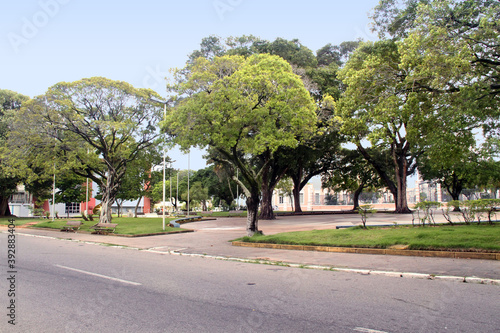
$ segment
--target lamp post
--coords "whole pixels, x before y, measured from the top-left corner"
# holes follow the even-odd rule
[[[89,179],[87,176],[86,181],[86,206],[85,215],[87,218],[88,214],[88,209],[89,193],[89,188],[88,190],[89,184]],[[87,156],[89,153],[89,149],[87,149]]]
[[[172,163],[176,161],[170,161],[169,179],[170,189],[170,195],[169,199],[170,203],[170,210],[172,214],[173,212],[173,206],[171,201],[172,199],[172,167]]]
[[[56,179],[55,170],[55,164],[54,162],[54,166],[53,183],[52,200],[52,221],[56,220],[55,219],[55,183]]]
[[[178,204],[179,200],[178,202],[179,192],[179,170],[177,170],[177,173],[176,178],[177,176],[176,185],[176,211],[178,214]]]
[[[189,218],[189,211],[190,207],[189,203],[190,199],[190,151],[188,151],[188,184],[187,201],[187,215]]]
[[[162,200],[163,198],[162,205],[162,223],[163,231],[165,231],[165,175],[166,169],[165,171],[166,159],[166,151],[164,147],[163,149],[163,193]],[[164,121],[166,118],[166,107],[170,100],[168,101],[162,101],[157,99],[153,97],[150,97],[151,101],[164,104],[164,108],[163,117]]]

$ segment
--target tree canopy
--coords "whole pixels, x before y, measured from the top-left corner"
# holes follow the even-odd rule
[[[198,58],[191,67],[191,72],[186,82],[179,82],[169,88],[183,98],[168,114],[164,127],[174,141],[186,149],[192,146],[205,147],[210,146],[220,154],[222,162],[239,169],[239,174],[246,182],[233,178],[246,194],[248,211],[247,231],[250,235],[258,231],[257,222],[257,214],[263,169],[255,170],[249,159],[266,151],[272,155],[280,146],[296,147],[302,138],[306,138],[312,135],[316,119],[314,103],[299,77],[293,73],[290,65],[280,57],[266,54],[258,54],[245,58],[241,56],[230,56],[216,57],[211,61],[204,58]]]
[[[160,97],[150,89],[137,89],[124,82],[114,81],[100,77],[96,77],[68,83],[63,82],[50,87],[45,95],[36,97],[25,104],[18,113],[9,137],[9,146],[12,158],[20,160],[19,156],[31,156],[36,163],[47,170],[55,165],[60,169],[68,169],[83,177],[88,177],[97,183],[102,191],[102,204],[100,221],[104,223],[111,221],[111,206],[115,200],[120,183],[125,174],[128,164],[138,158],[140,152],[155,144],[160,135],[157,126],[162,114],[162,106],[150,101],[151,97]]]
[[[8,149],[6,146],[6,142],[9,132],[12,120],[14,116],[25,102],[30,98],[24,95],[8,90],[0,90],[0,216],[10,216],[11,214],[8,204],[9,196],[15,192],[18,184],[22,182],[22,177],[16,174],[9,166],[4,154],[8,153]]]

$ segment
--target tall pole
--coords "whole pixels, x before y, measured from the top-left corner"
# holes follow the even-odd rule
[[[237,182],[237,198],[236,196],[237,204],[237,210],[239,210],[239,186]],[[237,179],[239,179],[239,169],[237,169]]]
[[[189,216],[189,211],[190,205],[189,207],[190,195],[190,151],[188,151],[188,185],[187,202],[187,216]]]
[[[163,187],[163,191],[162,200],[163,198],[162,207],[162,223],[163,229],[165,232],[165,199],[166,201],[165,194],[165,182],[166,154],[166,150],[164,146],[163,148]],[[153,97],[150,98],[151,101],[164,104],[163,119],[166,120],[166,111],[167,103],[169,103],[169,101],[162,101],[157,99]]]
[[[177,187],[176,198],[176,211],[178,211],[178,204],[179,188],[179,170],[177,170],[177,179],[176,183]]]
[[[172,199],[172,179],[171,175],[172,169],[172,160],[170,163],[169,176],[170,192],[169,200],[170,206],[170,210],[172,214],[173,211],[173,206],[171,201]]]
[[[55,171],[55,165],[54,163],[54,167],[53,184],[52,202],[52,221],[56,220],[55,219],[55,176],[56,178]]]
[[[86,207],[85,216],[88,216],[88,209],[89,193],[89,188],[88,190],[89,184],[89,180],[87,177],[86,182]]]
[[[165,231],[165,173],[166,155],[166,151],[164,146],[163,151],[163,193],[162,212],[162,223],[163,231]],[[164,111],[163,116],[164,114],[164,121],[166,118],[166,101],[164,104]]]
[[[89,193],[89,180],[87,176],[86,181],[86,207],[85,216],[88,216],[88,209]],[[87,149],[87,154],[89,154],[89,149]]]

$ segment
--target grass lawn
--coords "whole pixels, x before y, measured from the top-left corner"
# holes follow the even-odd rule
[[[112,223],[118,223],[114,234],[134,235],[176,232],[185,229],[168,227],[168,222],[175,218],[165,218],[166,227],[164,232],[162,226],[162,218],[136,218],[120,217],[120,218],[114,217]],[[60,229],[67,223],[68,219],[60,219],[53,221],[43,221],[40,223],[33,226],[39,228],[49,228]],[[84,222],[80,229],[82,231],[86,231],[91,232],[91,226],[97,223],[97,221],[83,221],[83,219],[74,218],[72,219]]]
[[[238,239],[239,241],[263,243],[304,245],[375,248],[387,248],[394,245],[407,245],[410,250],[451,250],[500,252],[500,223],[496,223],[492,226],[484,224],[478,225],[457,225],[453,226],[445,225],[422,227],[409,227],[403,226],[386,228],[372,227],[367,230],[357,227],[334,230],[318,230],[282,233],[268,236],[256,235],[252,237],[245,237]]]
[[[218,217],[245,217],[247,216],[247,212],[245,211],[240,213],[228,212],[214,212],[209,216]],[[198,214],[202,216],[207,215],[205,214]],[[199,215],[195,213],[194,215]]]
[[[22,225],[30,222],[34,222],[38,221],[42,222],[43,221],[48,221],[41,218],[29,218],[7,217],[4,217],[0,218],[0,225],[8,225],[10,220],[14,219],[15,221],[15,225]]]

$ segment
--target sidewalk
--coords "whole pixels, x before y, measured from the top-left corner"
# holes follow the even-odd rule
[[[315,265],[342,268],[404,273],[415,273],[462,277],[475,277],[500,280],[500,261],[496,260],[433,258],[383,255],[305,251],[242,247],[232,246],[230,241],[245,235],[246,218],[220,218],[216,220],[188,223],[183,228],[194,230],[196,232],[132,238],[106,235],[98,235],[79,233],[67,233],[58,231],[23,228],[16,229],[16,234],[26,234],[43,237],[50,237],[90,242],[112,244],[157,252],[203,255],[213,257],[237,258],[253,260],[258,259],[304,265]],[[359,215],[317,215],[315,216],[300,216],[280,217],[273,221],[259,221],[259,229],[266,234],[272,234],[280,232],[319,229],[329,229],[341,226],[359,224]],[[370,224],[411,223],[411,215],[378,214],[371,220]]]

